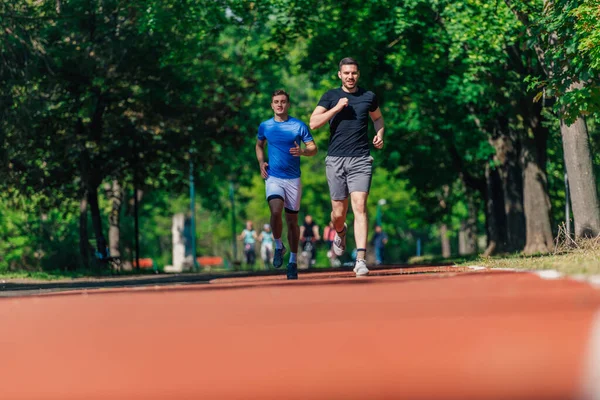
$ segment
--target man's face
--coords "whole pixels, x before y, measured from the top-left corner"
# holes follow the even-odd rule
[[[312,217],[309,215],[308,214],[305,218],[305,222],[308,224],[310,224],[312,221]]]
[[[376,226],[375,230],[376,230],[377,233],[381,233],[382,229],[380,226]]]
[[[346,89],[351,90],[355,88],[357,84],[360,74],[356,65],[343,65],[338,73],[338,77],[342,80],[342,84]]]
[[[289,107],[289,102],[286,96],[282,94],[283,95],[279,95],[273,96],[271,105],[273,110],[276,115],[287,115]]]

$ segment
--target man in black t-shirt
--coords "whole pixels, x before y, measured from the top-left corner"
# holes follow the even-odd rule
[[[304,249],[306,245],[306,242],[311,242],[312,246],[311,250],[311,254],[310,265],[314,266],[316,262],[316,242],[320,240],[319,230],[319,226],[314,222],[311,215],[306,215],[305,217],[304,224],[300,228],[300,237],[302,244],[302,248]]]
[[[357,276],[363,276],[369,273],[365,260],[368,229],[367,200],[371,182],[373,159],[370,155],[368,132],[368,118],[373,121],[376,134],[372,142],[376,149],[383,149],[384,122],[379,106],[377,98],[373,92],[360,88],[357,84],[360,75],[357,61],[351,58],[343,58],[339,64],[338,76],[343,84],[340,88],[330,90],[322,96],[310,119],[310,130],[319,128],[329,122],[330,126],[330,139],[328,153],[326,160],[326,171],[332,203],[331,219],[337,232],[332,248],[336,255],[341,256],[346,248],[346,233],[347,227],[345,223],[348,206],[348,196],[350,196],[355,217],[354,229],[357,252],[357,258],[354,270]]]

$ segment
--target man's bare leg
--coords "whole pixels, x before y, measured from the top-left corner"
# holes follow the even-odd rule
[[[346,246],[346,235],[345,222],[347,214],[348,204],[348,198],[343,200],[332,200],[332,208],[331,219],[334,225],[336,233],[332,247],[333,252],[338,256],[341,256],[345,250]]]
[[[286,212],[286,220],[288,228],[288,240],[291,252],[290,257],[290,261],[287,266],[287,280],[294,280],[298,279],[297,264],[296,258],[298,250],[299,234],[298,217],[298,213],[292,213]]]
[[[286,212],[285,214],[288,231],[288,241],[290,248],[290,253],[298,253],[299,236],[298,213],[290,213]]]
[[[282,222],[282,214],[284,206],[284,203],[282,199],[277,198],[269,201],[269,206],[271,213],[270,222],[275,242],[275,249],[273,261],[273,265],[277,268],[281,267],[283,260],[283,254],[284,252],[281,240],[282,230],[283,229]]]
[[[366,252],[368,231],[368,224],[367,203],[368,193],[364,192],[353,192],[349,195],[351,196],[352,208],[354,216],[354,231],[356,246],[358,250],[357,255],[357,260],[364,260],[366,256]]]
[[[333,222],[335,230],[339,233],[344,230],[344,224],[346,220],[348,205],[348,198],[343,200],[332,200],[332,204],[331,221]]]
[[[366,264],[366,252],[368,228],[367,201],[368,193],[364,192],[352,192],[351,197],[352,207],[355,218],[354,223],[354,230],[357,249],[356,263],[355,264],[354,271],[357,277],[365,276],[369,274],[369,271]]]
[[[283,200],[277,198],[269,201],[269,206],[271,215],[270,219],[270,223],[273,234],[274,239],[280,239],[282,234],[282,215],[284,204]]]

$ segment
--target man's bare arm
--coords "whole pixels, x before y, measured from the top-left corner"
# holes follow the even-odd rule
[[[374,112],[370,112],[370,116],[373,122],[376,134],[373,140],[373,145],[374,143],[375,148],[380,149],[384,146],[384,129],[385,131],[384,123],[384,119],[381,112],[380,108],[377,108]]]
[[[316,225],[314,225],[313,228],[313,234],[316,240],[320,240],[319,229],[320,228]]]
[[[259,164],[261,175],[264,179],[268,178],[268,174],[266,169],[268,166],[268,162],[267,164],[264,160],[264,153],[265,155],[264,149],[266,142],[266,140],[257,140],[256,144],[255,149],[257,160]]]
[[[310,141],[305,143],[305,148],[301,148],[298,143],[295,143],[295,147],[294,147],[289,150],[292,155],[296,157],[303,156],[314,156],[317,152],[318,150],[316,145],[314,141]]]
[[[348,105],[348,99],[343,97],[344,98],[340,98],[336,106],[328,110],[322,106],[317,106],[310,117],[310,121],[309,125],[311,130],[317,129],[323,126],[341,110]]]

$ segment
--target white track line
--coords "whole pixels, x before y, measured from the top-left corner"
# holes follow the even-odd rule
[[[565,274],[555,270],[532,270],[512,268],[495,268],[478,265],[473,265],[465,267],[473,271],[481,271],[485,270],[490,271],[506,271],[524,273],[530,273],[536,275],[542,279],[551,280],[567,278],[588,284],[595,288],[600,289],[600,275],[593,275],[577,274],[573,275]],[[465,268],[461,266],[452,266],[456,268]]]
[[[468,266],[469,269],[474,270],[484,270],[488,269],[487,267],[476,265],[472,266]]]
[[[541,270],[539,271],[534,271],[533,273],[537,275],[541,278],[550,280],[557,279],[561,278],[563,275],[559,272],[555,270]]]
[[[600,288],[600,275],[593,275],[587,277],[587,282],[594,286],[598,288]]]
[[[583,400],[600,400],[600,310],[598,310],[594,317],[590,333],[589,343],[586,349],[583,375],[583,379],[581,387],[582,392],[580,399]]]

